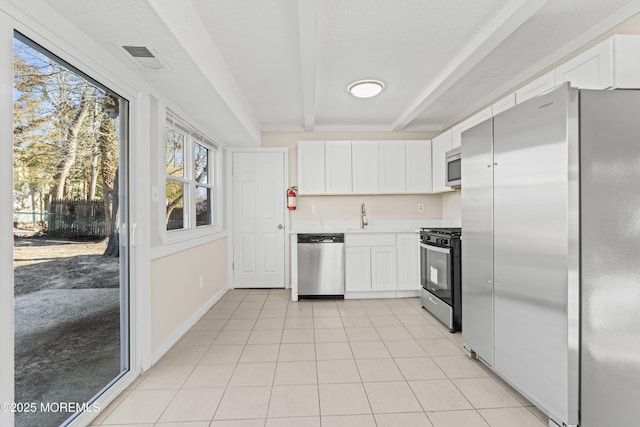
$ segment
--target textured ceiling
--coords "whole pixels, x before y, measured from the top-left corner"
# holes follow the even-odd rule
[[[89,2],[81,0],[12,0],[16,7],[29,12],[37,5],[57,11],[133,71],[145,77],[169,103],[179,107],[219,141],[231,145],[258,145],[261,130],[439,130],[459,121],[568,54],[640,11],[640,0],[408,0],[93,0]],[[172,69],[161,71],[143,71],[118,47],[124,43],[142,44],[153,48]],[[380,96],[365,100],[351,97],[345,90],[350,82],[367,78],[381,79],[387,86]],[[35,19],[47,18],[31,13]]]

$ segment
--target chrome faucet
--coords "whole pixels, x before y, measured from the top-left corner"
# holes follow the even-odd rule
[[[362,203],[361,205],[360,224],[360,228],[363,229],[368,225],[368,220],[366,214],[366,210],[365,203]]]

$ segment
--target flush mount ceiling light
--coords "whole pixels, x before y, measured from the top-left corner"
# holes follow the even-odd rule
[[[377,95],[384,89],[384,85],[381,81],[369,79],[367,80],[362,80],[351,83],[348,88],[349,93],[354,96],[360,98],[369,98]]]

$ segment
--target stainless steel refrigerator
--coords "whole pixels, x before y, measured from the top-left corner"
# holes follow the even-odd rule
[[[465,346],[541,409],[558,425],[593,427],[634,425],[637,421],[637,404],[640,400],[640,192],[640,91],[595,91],[574,89],[565,84],[550,92],[527,101],[462,133],[462,190],[463,270],[462,274],[463,336]]]

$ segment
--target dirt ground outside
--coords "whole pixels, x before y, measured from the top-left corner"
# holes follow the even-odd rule
[[[16,402],[28,403],[35,402],[40,408],[40,403],[85,402],[97,393],[120,373],[120,296],[119,259],[101,256],[106,247],[106,240],[98,242],[83,242],[55,240],[32,236],[14,238],[15,316],[15,380]],[[16,414],[16,427],[58,426],[73,414],[62,412],[37,412]]]

